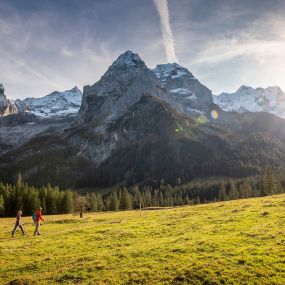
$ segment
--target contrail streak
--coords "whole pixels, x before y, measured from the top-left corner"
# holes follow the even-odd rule
[[[161,25],[163,44],[164,46],[167,59],[170,62],[178,62],[175,52],[174,43],[173,37],[170,25],[169,15],[168,2],[167,0],[153,0],[154,3],[158,12],[160,19],[160,27]]]
[[[1,51],[4,55],[12,61],[19,66],[23,68],[30,73],[34,75],[38,78],[48,83],[55,88],[57,88],[62,89],[62,86],[51,80],[34,69],[30,67],[22,61],[17,60],[16,58],[9,54],[5,52]]]

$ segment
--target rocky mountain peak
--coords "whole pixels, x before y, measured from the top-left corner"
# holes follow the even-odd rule
[[[147,92],[155,95],[158,91],[156,86],[159,85],[158,80],[153,72],[149,69],[147,67],[142,59],[136,54],[128,50],[117,58],[98,82],[91,86],[88,85],[84,87],[83,96],[79,117],[84,120],[90,120],[93,118],[103,117],[112,120],[121,114],[128,110],[128,108],[138,101],[143,94]]]
[[[115,60],[111,66],[111,68],[118,67],[118,66],[133,67],[131,68],[138,67],[146,67],[145,64],[138,54],[135,53],[129,50],[128,50],[122,54]]]
[[[0,96],[4,96],[4,92],[5,90],[3,84],[0,84]]]
[[[69,92],[76,93],[82,93],[80,89],[76,86],[74,87],[73,88],[69,90]]]
[[[252,88],[252,87],[244,85],[243,85],[235,92],[242,93],[249,92],[255,89]]]
[[[172,79],[176,79],[178,78],[187,76],[192,78],[195,79],[195,78],[189,70],[176,63],[170,63],[166,64],[160,64],[156,66],[153,70],[157,77],[161,79],[163,83],[166,83],[167,80]]]
[[[0,84],[0,117],[3,117],[9,115],[18,113],[27,112],[27,108],[23,105],[25,105],[21,100],[17,99],[16,101],[8,99],[7,98],[5,94],[5,89],[3,85],[4,84]]]
[[[159,64],[152,70],[160,81],[163,88],[167,89],[171,96],[180,104],[182,109],[185,114],[191,115],[203,112],[209,112],[213,107],[213,101],[211,91],[206,87],[199,82],[188,69],[176,63],[170,63],[166,64]]]

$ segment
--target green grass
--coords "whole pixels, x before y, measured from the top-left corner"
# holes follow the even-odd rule
[[[53,216],[46,216],[46,222],[42,227],[42,236],[32,237],[33,227],[30,217],[25,217],[27,236],[22,237],[18,231],[15,238],[11,238],[10,231],[13,227],[14,219],[0,219],[0,284],[5,284],[16,279],[24,281],[28,284],[202,284],[206,285],[221,284],[232,284],[285,285],[285,195],[241,200],[142,212],[142,216],[136,211],[86,214],[83,219],[73,215]]]

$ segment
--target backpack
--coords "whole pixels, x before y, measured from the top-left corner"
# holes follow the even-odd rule
[[[37,220],[37,212],[34,212],[32,216],[33,221],[36,222]]]

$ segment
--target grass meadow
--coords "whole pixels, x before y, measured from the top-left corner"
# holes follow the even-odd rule
[[[34,226],[31,217],[24,217],[26,236],[22,237],[19,230],[12,239],[11,234],[15,218],[0,218],[0,284],[163,284],[201,284],[205,285],[232,284],[285,285],[285,194],[275,196],[198,205],[156,210],[132,211],[85,214],[82,219],[77,215],[45,216],[46,221],[42,227],[42,235],[33,237]]]

